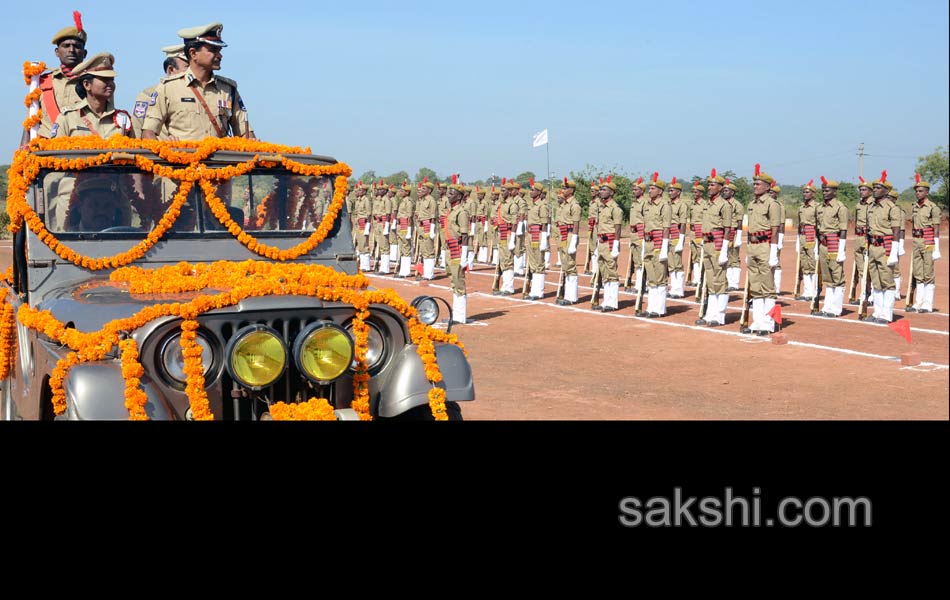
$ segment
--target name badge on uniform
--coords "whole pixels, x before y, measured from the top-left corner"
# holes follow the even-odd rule
[[[196,100],[194,97],[184,97],[179,100],[182,102],[189,102],[193,103],[197,101]]]
[[[138,118],[144,118],[146,114],[149,103],[145,101],[136,101],[134,107],[133,111],[133,115]]]

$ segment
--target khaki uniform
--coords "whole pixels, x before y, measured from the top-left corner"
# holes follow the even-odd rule
[[[576,254],[568,254],[571,236],[578,233],[575,229],[575,224],[581,220],[581,208],[574,195],[557,207],[555,217],[555,225],[552,230],[551,238],[558,250],[563,273],[568,276],[577,275],[576,262]]]
[[[787,216],[785,204],[776,198],[772,200],[778,205],[780,222],[779,229],[779,233],[784,241],[785,225]],[[781,256],[783,244],[780,244],[778,250],[779,266],[775,269],[781,269]],[[780,243],[777,239],[775,243]]]
[[[899,234],[901,240],[905,234],[907,219],[906,213],[895,201],[895,205],[900,213],[899,221],[900,219]],[[901,275],[900,266],[901,260],[899,256],[898,263],[891,267],[893,276],[895,280],[895,283],[899,288]],[[897,289],[898,295],[899,296],[902,290]]]
[[[370,252],[370,236],[372,232],[371,224],[372,220],[372,200],[368,193],[355,200],[354,209],[354,214],[357,232],[356,231],[357,249],[359,253],[368,255]],[[370,226],[369,230],[366,226]]]
[[[877,200],[869,206],[867,215],[868,223],[868,235],[870,243],[868,250],[868,268],[872,289],[878,291],[895,290],[895,285],[892,268],[887,265],[893,242],[893,228],[900,228],[900,210],[889,198],[884,198],[878,204]]]
[[[643,211],[648,198],[645,193],[638,199],[632,197],[629,215],[629,225],[631,233],[631,239],[630,243],[631,253],[631,259],[636,269],[640,269],[643,265],[645,229]]]
[[[491,201],[486,193],[483,197],[478,199],[476,203],[476,211],[474,215],[474,219],[476,223],[476,235],[475,242],[479,248],[487,247],[490,233],[488,225],[488,218],[491,205]]]
[[[598,244],[597,239],[597,217],[602,204],[597,196],[595,192],[588,207],[588,225],[589,229],[588,236],[588,258],[587,262],[588,266],[588,273],[592,273],[590,265],[593,264],[592,258]]]
[[[672,218],[672,206],[666,197],[662,195],[655,200],[649,200],[644,203],[643,213],[644,217],[646,251],[644,257],[644,266],[648,287],[666,286],[668,282],[668,267],[667,262],[659,260],[665,229],[670,229]],[[671,249],[667,249],[669,254]]]
[[[719,266],[719,254],[722,247],[724,228],[731,226],[733,217],[731,204],[724,200],[721,195],[707,201],[707,205],[703,213],[702,227],[704,244],[704,269],[706,273],[706,294],[725,294],[727,289],[725,271],[725,265]]]
[[[160,136],[164,127],[169,135],[181,140],[200,140],[206,137],[226,137],[230,134],[236,137],[247,135],[250,130],[246,109],[234,81],[220,76],[215,76],[203,87],[189,68],[183,72],[163,79],[156,87],[155,101],[147,109],[143,129]],[[198,98],[204,99],[204,105]]]
[[[400,257],[411,257],[412,246],[411,245],[411,237],[407,239],[407,235],[411,236],[411,229],[413,226],[414,205],[411,196],[407,196],[398,200],[396,211],[396,227],[395,227]]]
[[[136,96],[131,115],[133,128],[136,138],[142,139],[142,130],[147,112],[148,108],[157,98],[156,86],[151,86],[143,90]],[[167,129],[163,126],[159,136],[160,140],[168,139]]]
[[[689,219],[690,209],[685,198],[681,194],[677,199],[670,201],[671,211],[670,238],[670,242],[668,265],[668,269],[671,273],[685,270],[684,269],[683,253],[674,251],[679,241],[683,237],[683,250],[685,251],[689,237],[687,234],[686,225]]]
[[[435,242],[435,238],[430,237],[430,231],[436,231],[439,227],[436,216],[438,203],[434,197],[430,194],[426,194],[416,205],[415,219],[418,230],[418,236],[417,240],[419,257],[423,259],[436,259]]]
[[[525,235],[527,239],[526,243],[529,269],[532,274],[545,274],[545,265],[543,252],[540,248],[542,236],[547,232],[547,228],[550,221],[550,211],[546,201],[540,195],[528,208],[527,216],[526,231]]]
[[[64,110],[57,119],[53,127],[53,138],[70,137],[97,136],[104,139],[116,134],[132,135],[132,123],[129,114],[125,111],[116,109],[110,104],[102,115],[97,115],[90,109],[87,100],[82,100],[77,104]]]
[[[509,249],[509,242],[511,237],[516,235],[516,230],[519,212],[519,206],[518,197],[510,196],[507,199],[503,200],[500,206],[500,212],[497,217],[499,232],[497,245],[499,250],[499,266],[501,271],[510,271],[514,269],[514,254],[513,250]]]
[[[939,227],[941,211],[936,204],[928,198],[923,203],[915,202],[913,206],[912,215],[913,238],[912,269],[914,279],[920,284],[935,284],[933,253],[935,248],[935,229]]]
[[[529,206],[526,197],[519,193],[516,197],[519,208],[519,216],[521,221],[526,221]],[[516,247],[514,252],[515,256],[523,260],[525,253],[525,241],[527,237],[527,230],[525,229],[524,233],[516,239]]]
[[[461,245],[460,238],[464,235],[468,235],[470,227],[470,216],[463,203],[459,202],[450,211],[447,218],[447,244],[448,254],[447,267],[451,279],[453,292],[457,295],[466,295],[466,290],[465,274],[462,266]]]
[[[819,241],[819,262],[824,286],[833,288],[845,286],[845,281],[843,263],[837,262],[837,254],[839,243],[839,236],[841,231],[847,231],[848,225],[848,209],[836,198],[828,202],[823,202],[816,207]]]
[[[769,262],[771,244],[777,244],[778,240],[772,238],[772,228],[781,226],[781,210],[779,204],[767,195],[751,200],[747,209],[748,221],[747,259],[748,263],[747,274],[750,298],[776,298],[776,292],[774,278]]]
[[[77,94],[74,80],[68,79],[59,67],[41,76],[41,87],[52,85],[56,108],[47,106],[45,95],[40,97],[40,105],[42,112],[41,121],[37,136],[47,138],[55,137],[52,131],[55,120],[51,116],[55,111],[57,118],[64,110],[84,101]]]
[[[376,246],[376,252],[381,256],[384,254],[388,255],[389,249],[389,223],[392,212],[392,204],[388,196],[375,196],[372,201],[373,240]]]
[[[693,200],[689,200],[690,222],[690,234],[688,239],[690,240],[690,261],[697,265],[699,264],[702,254],[703,240],[703,231],[702,227],[705,211],[709,203],[704,197],[698,201]],[[700,269],[694,267],[697,282]]]
[[[735,241],[738,232],[742,231],[743,217],[745,210],[741,202],[734,196],[728,200],[732,208],[733,219],[731,224],[732,230],[730,237],[730,245],[727,254],[728,257],[727,268],[741,269],[740,248],[736,246]]]
[[[799,208],[798,214],[799,258],[802,275],[811,275],[816,273],[816,264],[815,249],[817,241],[817,204],[814,199],[808,204],[803,203]]]
[[[868,221],[867,219],[868,209],[874,201],[870,196],[867,203],[860,200],[855,207],[854,224],[855,229],[854,250],[854,257],[856,274],[856,279],[860,279],[864,269],[864,264],[867,254],[867,236],[868,232],[867,225]],[[854,284],[860,287],[860,281]],[[859,295],[863,293],[859,291]]]
[[[440,247],[439,254],[445,253],[446,249],[446,238],[445,234],[448,215],[451,209],[447,194],[447,193],[439,198],[437,202],[438,214],[439,243]]]
[[[612,197],[605,205],[601,200],[601,206],[598,212],[597,232],[598,240],[598,266],[601,284],[619,281],[617,266],[617,257],[612,256],[613,244],[616,239],[616,225],[622,225],[623,219],[623,211]]]

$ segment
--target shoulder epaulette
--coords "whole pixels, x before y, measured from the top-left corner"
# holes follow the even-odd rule
[[[183,78],[187,72],[184,71],[182,72],[165,77],[160,80],[160,84],[162,84],[179,79]]]
[[[226,77],[216,75],[215,77],[216,79],[225,83],[236,89],[237,85],[236,81]]]

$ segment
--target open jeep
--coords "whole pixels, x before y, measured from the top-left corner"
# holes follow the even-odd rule
[[[344,202],[349,166],[305,150],[237,139],[172,142],[115,139],[74,138],[36,141],[16,155],[10,173],[8,205],[14,236],[14,270],[0,286],[0,378],[3,391],[0,414],[3,419],[67,419],[244,420],[283,419],[462,418],[458,402],[474,400],[472,373],[463,349],[451,333],[431,327],[440,320],[440,303],[423,295],[409,304],[390,290],[374,290],[357,267],[350,219]]]

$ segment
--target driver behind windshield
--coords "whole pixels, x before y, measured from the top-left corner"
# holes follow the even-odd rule
[[[129,227],[131,222],[129,201],[120,193],[113,178],[104,176],[96,176],[81,179],[75,188],[76,199],[69,211],[67,227],[68,231],[98,232],[117,227]]]

